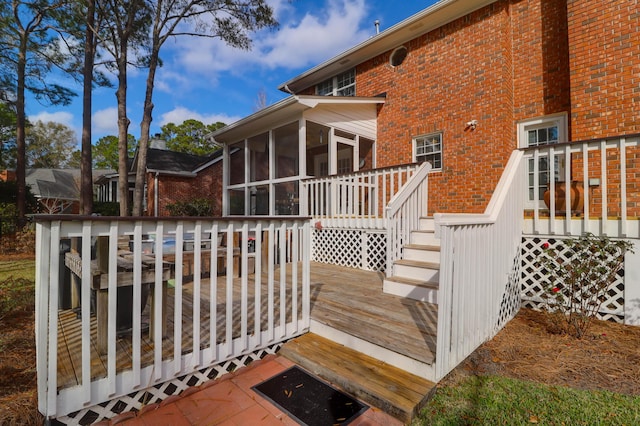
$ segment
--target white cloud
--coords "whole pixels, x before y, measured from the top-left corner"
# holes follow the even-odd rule
[[[118,135],[117,107],[110,107],[105,109],[94,112],[92,116],[92,132],[95,132],[97,134],[101,134]]]
[[[179,106],[170,111],[163,113],[160,117],[160,125],[162,126],[169,123],[180,124],[189,119],[194,119],[200,121],[205,124],[210,124],[218,122],[222,122],[228,124],[235,122],[243,117],[231,116],[224,114],[202,114],[198,112],[190,110],[187,108]]]
[[[254,43],[251,51],[242,51],[228,46],[218,39],[191,38],[182,37],[176,39],[174,44],[168,45],[173,54],[173,62],[164,64],[162,90],[172,87],[172,81],[181,86],[202,83],[206,79],[209,86],[217,84],[217,74],[222,71],[238,74],[250,73],[260,68],[270,68],[297,69],[319,63],[355,45],[373,35],[373,25],[365,25],[366,30],[361,29],[366,13],[365,0],[329,0],[322,8],[317,7],[300,17],[292,16],[292,6],[287,2],[275,1],[271,4],[277,12],[285,16],[277,18],[282,21],[279,30],[275,31],[264,30],[253,36]],[[184,76],[189,74],[203,76],[197,79],[185,80]]]
[[[51,122],[60,123],[72,128],[74,127],[74,116],[72,113],[64,111],[52,112],[43,111],[33,115],[29,115],[28,120],[33,123],[40,121],[44,123]]]

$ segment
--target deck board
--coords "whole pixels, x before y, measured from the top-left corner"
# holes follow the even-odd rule
[[[373,343],[426,362],[433,359],[435,343],[435,323],[438,308],[426,303],[406,300],[382,293],[382,274],[325,264],[311,263],[311,315],[313,319],[341,328],[350,333],[356,329],[368,329],[364,336]],[[81,384],[81,321],[72,310],[59,311],[58,389]],[[183,301],[182,310],[182,353],[191,352],[193,345],[193,310],[194,290],[192,282],[182,284]],[[217,278],[216,295],[216,339],[218,343],[226,341],[226,302],[227,292],[226,277],[222,276]],[[200,299],[201,348],[209,347],[210,337],[209,328],[210,284],[209,279],[201,279]],[[174,289],[169,289],[167,307],[167,332],[162,341],[162,360],[173,360],[174,316]],[[106,377],[107,355],[98,355],[96,337],[96,318],[91,316],[91,379]],[[132,367],[132,345],[130,336],[117,338],[116,372],[120,373]],[[247,332],[250,336],[255,330],[256,293],[255,277],[249,274],[247,286],[249,301],[247,305]],[[234,278],[232,287],[234,324],[230,334],[235,337],[240,336],[240,298],[242,278]],[[153,365],[154,343],[145,330],[141,340],[141,366]],[[266,294],[267,283],[266,274],[262,275],[260,286],[263,290],[260,295],[261,330],[267,330],[268,298]],[[280,325],[280,286],[279,271],[275,270],[274,279],[274,326]],[[290,281],[291,268],[287,267],[286,272],[288,277],[285,289],[287,311],[286,322],[291,321],[290,307],[292,300]],[[302,314],[301,289],[297,293],[299,318]],[[149,303],[143,314],[143,323],[149,321]],[[300,277],[302,268],[297,270]]]

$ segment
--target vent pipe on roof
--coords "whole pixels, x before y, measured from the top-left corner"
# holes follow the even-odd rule
[[[380,30],[379,28],[380,26],[380,22],[379,20],[375,20],[374,24],[376,29],[376,35],[379,34]]]

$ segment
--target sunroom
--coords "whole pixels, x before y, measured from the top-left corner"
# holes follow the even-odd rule
[[[376,119],[378,106],[386,100],[381,97],[367,98],[355,97],[304,96],[292,96],[212,134],[215,141],[224,145],[223,200],[223,211],[225,216],[284,215],[297,215],[302,213],[300,181],[308,178],[347,174],[360,171],[372,170],[375,166]]]

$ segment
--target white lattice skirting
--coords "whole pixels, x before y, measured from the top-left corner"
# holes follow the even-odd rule
[[[551,248],[555,248],[559,255],[566,259],[566,254],[558,249],[564,246],[557,244],[561,238],[555,237],[551,238],[539,237],[525,237],[523,240],[521,257],[522,261],[521,274],[522,292],[522,302],[523,306],[541,310],[543,307],[543,289],[542,284],[546,279],[540,268],[536,263],[542,252],[542,243],[549,243]],[[597,317],[602,320],[608,320],[620,323],[624,323],[625,315],[625,294],[624,267],[618,274],[616,281],[610,286],[606,294],[607,298],[602,305]]]
[[[150,388],[134,392],[125,396],[57,418],[58,424],[69,425],[88,425],[102,420],[106,420],[124,412],[140,410],[143,406],[154,403],[158,403],[172,395],[178,395],[189,387],[198,386],[210,380],[215,380],[244,366],[248,365],[252,362],[263,358],[269,354],[275,354],[285,342],[281,342],[266,348],[195,372],[157,385]]]
[[[312,233],[312,261],[372,271],[386,271],[386,232],[360,229],[348,229],[324,228],[322,229],[314,229]]]

